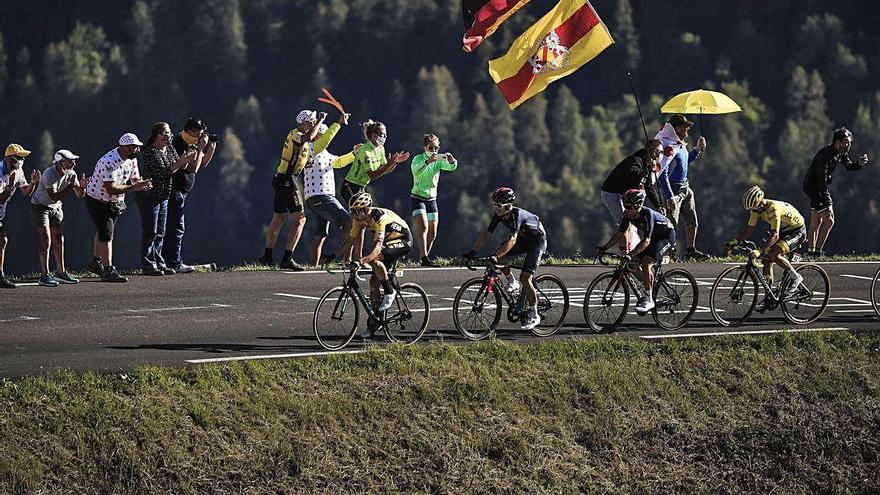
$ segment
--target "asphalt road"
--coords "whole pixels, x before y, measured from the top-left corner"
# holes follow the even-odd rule
[[[128,284],[108,284],[86,279],[78,285],[47,288],[31,285],[0,291],[0,377],[15,378],[61,368],[110,372],[142,365],[192,365],[209,360],[251,359],[323,352],[311,334],[311,318],[317,299],[324,291],[342,282],[340,274],[271,272],[199,273],[156,278],[133,275]],[[870,282],[880,263],[823,263],[832,283],[830,304],[821,319],[807,328],[874,332],[880,325],[870,303]],[[729,330],[715,324],[706,303],[712,282],[725,266],[720,264],[684,264],[697,278],[700,288],[700,305],[689,326],[673,333],[656,328],[651,317],[629,316],[617,335],[638,338],[667,338],[672,335],[727,333],[760,333],[792,328],[779,311],[753,315],[748,325]],[[425,340],[463,341],[452,324],[452,299],[459,284],[477,273],[458,269],[409,269],[403,279],[421,284],[431,296],[432,316]],[[600,338],[586,327],[581,308],[586,285],[606,267],[553,267],[546,269],[560,276],[571,291],[573,305],[558,338]],[[535,342],[538,338],[522,332],[503,318],[498,338]],[[354,343],[348,349],[357,350],[363,345]]]

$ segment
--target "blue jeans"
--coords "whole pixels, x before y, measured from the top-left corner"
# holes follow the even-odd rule
[[[327,237],[329,234],[329,229],[331,222],[336,230],[343,229],[349,221],[350,215],[337,199],[334,195],[317,195],[306,198],[306,205],[309,211],[312,215],[308,218],[308,222],[312,225],[313,231],[317,237]]]
[[[162,250],[162,254],[167,263],[167,266],[175,269],[180,267],[183,263],[181,255],[182,240],[185,232],[185,202],[188,193],[175,190],[172,190],[171,195],[168,201],[167,230],[168,234]]]
[[[142,230],[141,257],[142,267],[146,269],[151,268],[161,269],[167,267],[162,255],[163,243],[165,235],[169,200],[158,201],[150,192],[137,192],[135,198],[140,213]]]

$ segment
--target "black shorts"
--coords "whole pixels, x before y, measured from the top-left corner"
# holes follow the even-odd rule
[[[87,210],[95,225],[98,238],[100,242],[111,242],[113,239],[116,221],[121,214],[124,208],[119,204],[112,204],[97,200],[90,196],[86,195],[85,199],[85,203]]]
[[[806,239],[807,231],[805,226],[795,228],[791,228],[786,230],[782,230],[779,234],[779,241],[777,241],[776,245],[780,246],[784,254],[788,254],[789,252],[794,251],[802,245]]]
[[[810,209],[818,213],[822,213],[832,207],[833,203],[830,193],[826,191],[822,193],[812,190],[805,189],[804,191],[808,197],[810,202]]]
[[[391,269],[399,259],[407,255],[412,249],[413,242],[411,233],[407,230],[404,237],[389,241],[384,242],[381,252],[382,262],[386,267],[387,269]]]
[[[640,260],[647,256],[651,258],[655,261],[661,261],[666,254],[674,250],[676,239],[675,231],[671,229],[666,237],[653,240],[647,248],[635,257]]]
[[[522,271],[534,275],[540,263],[543,254],[547,248],[547,241],[546,236],[535,237],[533,236],[519,236],[515,244],[505,255],[506,258],[514,257],[525,253]]]
[[[347,209],[349,209],[349,203],[352,197],[357,193],[365,191],[366,186],[362,186],[347,181],[343,181],[340,190],[340,197],[341,197],[343,206]]]
[[[279,214],[303,212],[303,201],[299,186],[293,176],[284,174],[274,176],[272,182],[274,193],[274,212]]]
[[[438,213],[438,207],[436,199],[426,199],[415,196],[411,196],[411,201],[413,213],[415,216],[416,211],[422,210],[420,211],[427,213]]]

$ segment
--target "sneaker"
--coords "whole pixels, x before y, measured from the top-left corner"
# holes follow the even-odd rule
[[[0,288],[10,289],[14,289],[17,287],[16,284],[12,283],[5,275],[0,274]]]
[[[651,310],[654,309],[655,305],[653,299],[649,297],[645,297],[636,305],[635,310],[638,313],[646,313]]]
[[[50,274],[45,274],[47,275],[43,275],[39,278],[38,285],[46,287],[57,287],[61,284]]]
[[[305,269],[304,267],[293,260],[289,259],[290,260],[285,260],[280,263],[279,267],[282,269],[296,271],[304,271]]]
[[[694,248],[691,249],[688,249],[685,258],[689,261],[693,261],[702,262],[707,261],[711,256],[698,250]]]
[[[176,270],[169,267],[163,267],[159,268],[163,273],[165,275],[173,275],[177,273],[177,271]]]
[[[535,327],[540,323],[540,316],[535,312],[530,312],[526,318],[522,323],[521,328],[523,330],[531,330]]]
[[[146,276],[162,276],[166,274],[161,270],[154,267],[147,267],[142,269],[142,274]]]
[[[383,295],[381,302],[378,309],[380,312],[388,310],[391,306],[396,296],[396,292],[391,292],[393,293]]]
[[[262,255],[258,260],[258,264],[269,266],[274,266],[274,263],[271,256]]]
[[[178,273],[184,274],[188,273],[192,273],[195,272],[195,268],[189,265],[183,264],[182,264],[177,267],[173,269]]]
[[[120,275],[117,270],[115,266],[108,266],[104,268],[104,270],[101,279],[102,282],[123,283],[128,281],[127,277]]]
[[[77,284],[80,280],[67,273],[69,272],[63,271],[65,272],[56,273],[54,279],[60,283],[65,284]]]
[[[420,265],[424,267],[434,267],[438,266],[434,263],[435,262],[426,256],[421,258]]]
[[[87,269],[99,277],[103,275],[104,270],[100,260],[96,259],[92,259],[87,265]]]
[[[521,285],[519,281],[514,278],[510,277],[512,278],[507,279],[507,286],[506,288],[509,293],[514,293],[518,292],[521,288]]]
[[[797,296],[800,291],[800,287],[804,280],[803,276],[799,275],[798,279],[792,280],[787,288],[784,293],[784,297],[792,297]]]

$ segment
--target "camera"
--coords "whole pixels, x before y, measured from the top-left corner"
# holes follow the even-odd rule
[[[218,142],[220,138],[220,135],[218,134],[207,134],[208,138],[208,142]]]

